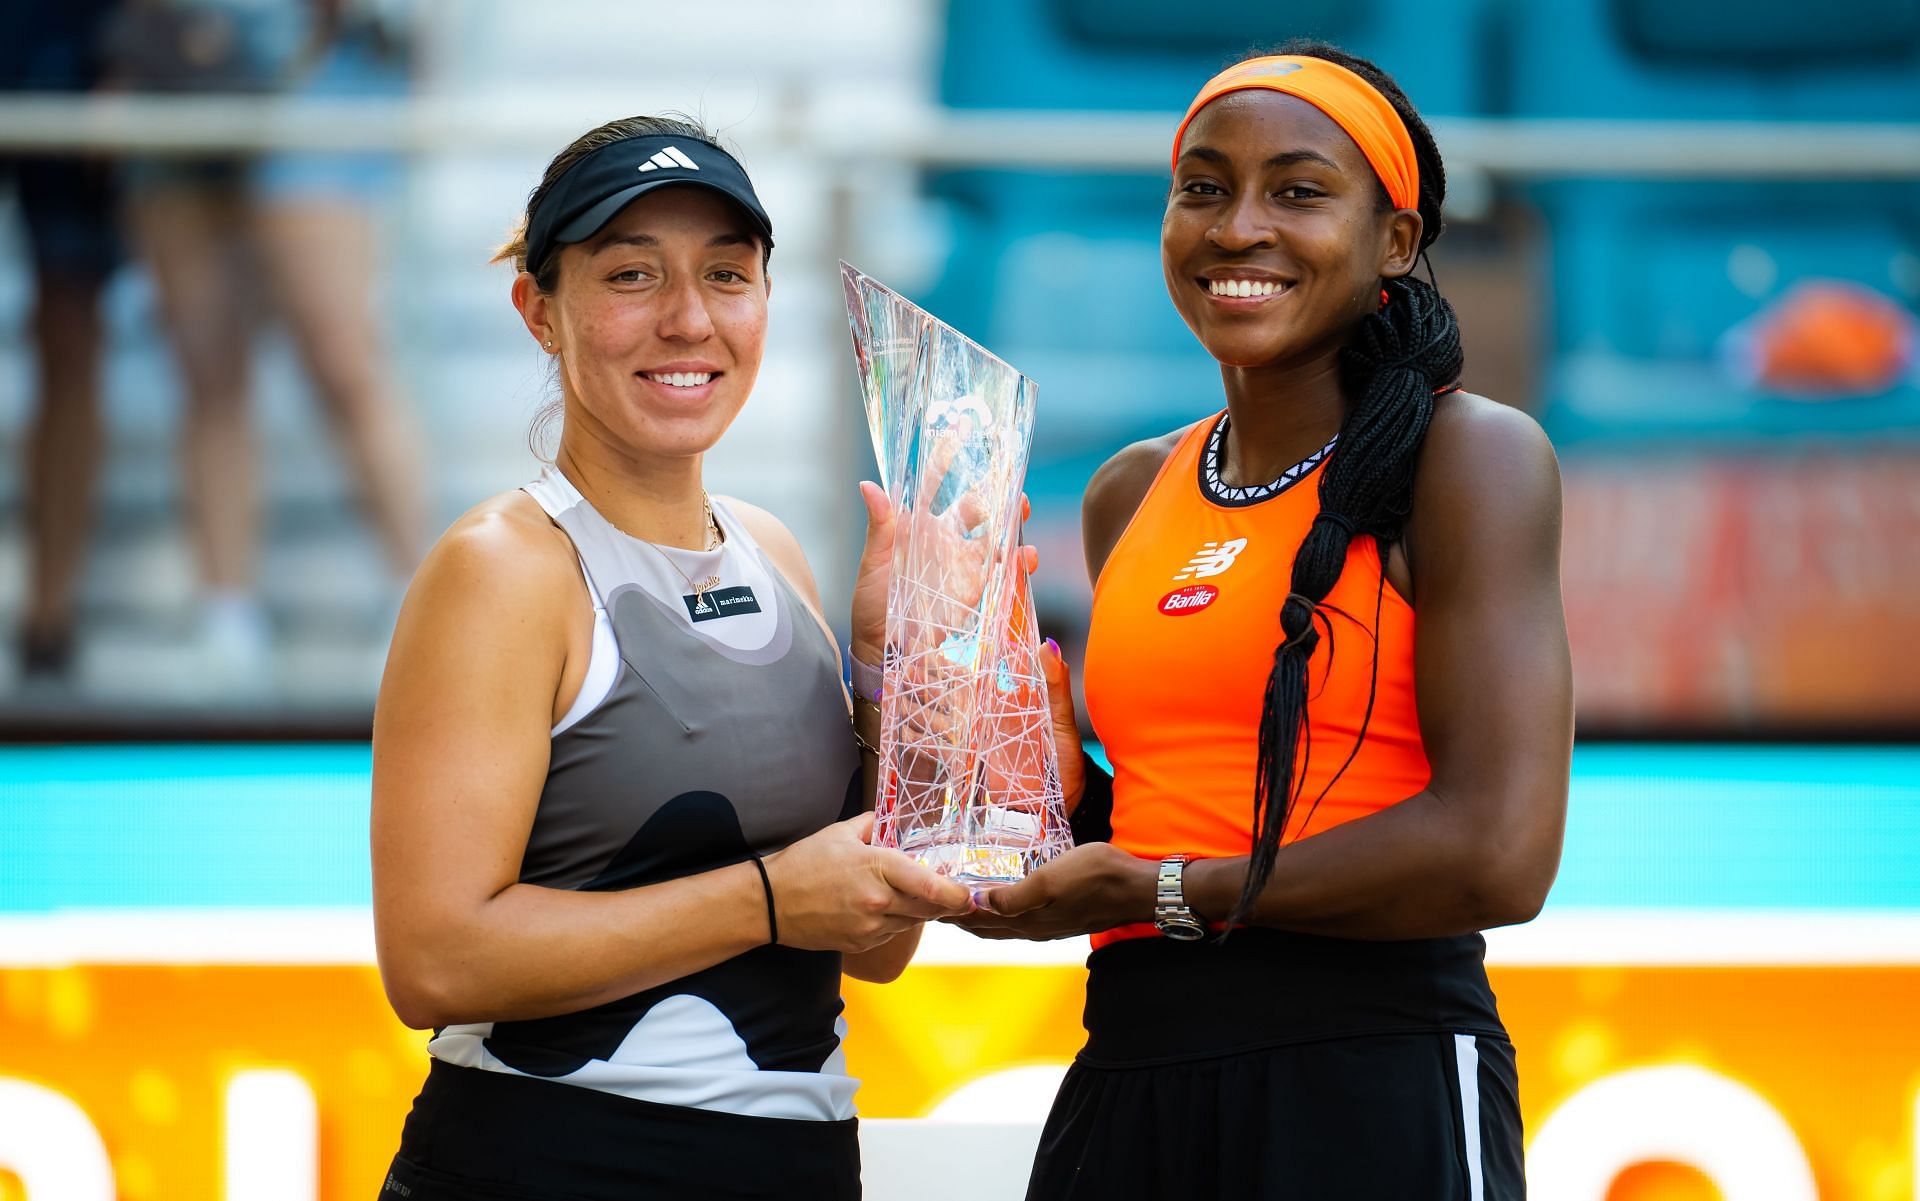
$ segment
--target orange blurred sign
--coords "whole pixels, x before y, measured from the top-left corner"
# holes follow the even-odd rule
[[[1567,616],[1576,672],[1576,702],[1584,724],[1621,726],[1787,724],[1912,726],[1920,717],[1920,673],[1886,670],[1891,649],[1920,643],[1920,557],[1909,550],[1920,540],[1920,461],[1909,455],[1708,459],[1681,467],[1666,459],[1584,459],[1569,465],[1566,481],[1563,569]]]
[[[1704,948],[1707,966],[1660,961],[1586,965],[1546,919],[1506,954],[1496,938],[1493,980],[1519,1052],[1534,1195],[1547,1201],[1915,1201],[1915,1139],[1920,1122],[1920,957],[1879,964],[1887,939],[1830,937],[1801,926],[1780,963],[1735,963],[1765,952]],[[343,952],[332,963],[32,962],[0,970],[0,1200],[155,1201],[165,1198],[357,1201],[375,1195],[426,1063],[425,1034],[404,1029],[388,1010],[374,967]],[[849,1068],[865,1082],[858,1102],[869,1118],[934,1114],[966,1087],[1069,1061],[1079,1045],[1084,970],[1065,946],[1007,957],[938,941],[926,961],[889,986],[846,982]],[[206,960],[233,958],[210,943]]]

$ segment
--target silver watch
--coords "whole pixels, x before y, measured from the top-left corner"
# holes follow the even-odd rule
[[[1182,876],[1189,856],[1177,854],[1163,858],[1158,872],[1154,913],[1154,925],[1166,937],[1183,941],[1203,939],[1207,933],[1206,925],[1185,902]]]

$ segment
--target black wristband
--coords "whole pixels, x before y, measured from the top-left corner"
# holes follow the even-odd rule
[[[749,858],[758,871],[763,884],[769,929],[769,945],[778,945],[779,940],[774,898],[768,873],[760,855],[756,852],[749,852]]]

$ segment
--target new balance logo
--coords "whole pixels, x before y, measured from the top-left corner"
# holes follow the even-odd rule
[[[1240,538],[1222,542],[1208,541],[1173,580],[1177,581],[1215,576],[1223,573],[1232,566],[1238,554],[1246,548],[1247,538]]]
[[[700,169],[696,163],[676,146],[670,145],[651,157],[648,162],[641,165],[638,169],[642,173],[660,169],[682,168],[696,171]]]

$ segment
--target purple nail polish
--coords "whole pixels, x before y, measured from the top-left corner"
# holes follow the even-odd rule
[[[1046,645],[1052,650],[1056,657],[1061,657],[1061,653],[1059,645],[1051,636],[1044,640]]]

